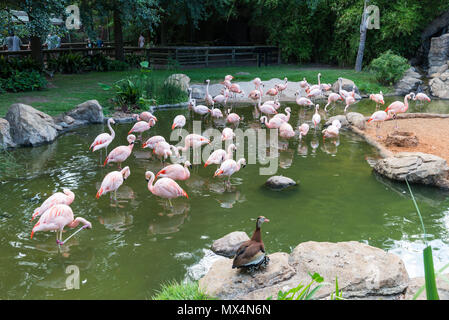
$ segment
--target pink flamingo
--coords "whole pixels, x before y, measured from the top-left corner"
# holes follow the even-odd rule
[[[315,113],[312,118],[312,122],[314,123],[315,131],[316,131],[318,125],[321,121],[321,117],[319,113],[318,114],[319,106],[320,105],[316,104],[315,111]]]
[[[299,82],[299,85],[300,87],[305,89],[305,88],[309,87],[309,85],[305,77],[304,77],[302,81]]]
[[[388,116],[392,116],[390,115],[393,114],[393,119],[395,119],[395,129],[398,129],[397,116],[398,113],[405,113],[408,109],[409,105],[408,103],[408,99],[411,99],[412,93],[410,93],[404,97],[404,102],[398,101],[396,101],[390,104],[385,110],[386,113],[387,111]]]
[[[325,140],[325,138],[337,138],[339,135],[339,129],[338,127],[334,125],[331,125],[322,131],[323,137],[323,143]]]
[[[369,99],[375,102],[376,102],[376,112],[379,108],[379,104],[385,105],[384,104],[384,100],[383,95],[381,90],[379,94],[370,94]]]
[[[184,143],[184,147],[179,146],[176,150],[180,150],[185,151],[191,147],[196,148],[200,147],[205,144],[210,144],[210,140],[200,135],[196,134],[190,134],[185,137]]]
[[[279,135],[281,138],[288,139],[292,138],[295,136],[295,132],[292,127],[288,122],[284,122],[279,128]]]
[[[232,141],[235,136],[235,134],[231,128],[224,128],[222,132],[222,141],[230,140]]]
[[[307,135],[307,134],[309,130],[309,125],[307,123],[303,123],[302,125],[298,127],[299,131],[299,139],[302,140],[302,137]]]
[[[295,98],[296,102],[299,106],[312,106],[314,105],[313,102],[309,99],[305,97],[301,97],[298,92],[295,93],[296,99]]]
[[[264,93],[267,95],[272,96],[274,97],[278,95],[279,93],[278,89],[275,87],[276,88],[271,88]]]
[[[234,99],[236,96],[236,94],[241,94],[245,93],[243,91],[238,84],[234,83],[235,84],[232,84],[230,88],[229,87],[230,92],[234,93]]]
[[[65,226],[67,226],[70,228],[75,228],[81,223],[83,224],[83,228],[92,228],[92,224],[84,218],[78,217],[74,220],[74,215],[72,209],[68,205],[62,204],[58,204],[45,211],[42,215],[39,220],[32,229],[30,237],[32,239],[35,232],[44,231],[56,231],[56,242],[59,244],[63,244],[62,237],[62,232]],[[58,235],[58,230],[59,232],[59,238]],[[67,237],[66,241],[69,239]]]
[[[136,138],[133,134],[127,136],[127,140],[130,144],[127,146],[119,146],[112,150],[106,158],[104,162],[103,166],[111,162],[115,162],[118,163],[118,166],[121,170],[121,163],[125,161],[131,154]]]
[[[276,114],[273,118],[279,118],[286,122],[288,122],[290,118],[291,113],[291,109],[292,108],[289,107],[285,108],[285,110],[286,114],[280,113]]]
[[[264,123],[266,127],[272,129],[278,129],[284,122],[284,120],[280,118],[274,117],[272,119],[268,121],[267,117],[266,116],[262,116],[260,119],[260,120],[263,125]]]
[[[211,117],[216,119],[223,118],[223,114],[221,110],[217,108],[213,107],[211,111]]]
[[[92,149],[93,152],[100,149],[105,148],[106,148],[106,154],[108,145],[112,142],[115,137],[115,131],[112,129],[111,124],[115,124],[115,122],[113,118],[109,118],[107,122],[107,125],[111,133],[112,134],[105,133],[99,134],[95,139],[91,145],[89,149]]]
[[[236,161],[232,159],[228,159],[221,163],[220,168],[215,171],[214,176],[214,177],[221,176],[228,176],[228,179],[227,184],[230,185],[230,179],[231,175],[238,171],[246,166],[246,161],[244,158],[240,158],[236,163]]]
[[[206,89],[206,94],[205,99],[206,105],[211,106],[215,105],[214,104],[214,100],[210,94],[209,95],[209,90],[208,90],[209,88],[210,80],[208,80],[210,79],[206,80],[207,84]]]
[[[339,92],[338,92],[343,99],[344,99],[351,94],[347,91],[342,89],[342,78],[340,78],[342,77],[338,78],[339,88]]]
[[[345,114],[350,105],[354,104],[356,100],[355,97],[355,92],[353,89],[352,92],[351,91],[347,97],[346,95],[345,101],[346,105],[344,110]]]
[[[31,221],[33,221],[35,217],[42,215],[47,210],[55,205],[60,204],[64,204],[69,205],[74,201],[75,195],[70,189],[63,189],[63,193],[59,192],[55,193],[44,201],[41,206],[35,209],[31,219]]]
[[[156,143],[153,149],[153,154],[156,154],[161,160],[163,162],[169,157],[171,157],[174,153],[176,157],[179,157],[178,149],[175,147],[169,144],[165,141],[161,141],[161,142]]]
[[[231,81],[235,78],[231,75],[226,75],[225,77],[225,81]]]
[[[230,80],[226,80],[226,79],[222,82],[220,83],[223,84],[225,87],[226,88],[229,90],[231,88],[232,84]]]
[[[178,115],[174,118],[172,126],[172,130],[174,130],[177,126],[178,128],[182,128],[184,127],[186,123],[186,119],[185,116],[181,115]]]
[[[236,149],[236,147],[234,144],[230,144],[228,147],[227,153],[225,150],[221,149],[216,150],[210,155],[205,163],[204,167],[206,167],[211,164],[215,164],[219,165],[224,161],[228,159],[232,159],[233,153]]]
[[[333,92],[329,94],[328,98],[328,102],[325,106],[324,111],[328,112],[327,111],[327,105],[328,107],[331,103],[335,103],[339,100],[343,100],[343,98],[338,94]]]
[[[230,113],[231,109],[228,109],[228,115],[225,122],[233,124],[237,126],[241,119],[239,115],[235,113]]]
[[[150,118],[148,122],[144,121],[140,121],[134,124],[134,125],[128,133],[128,135],[134,132],[136,133],[140,133],[139,138],[141,141],[142,139],[142,134],[143,132],[148,130],[156,124],[156,121],[152,118]]]
[[[220,94],[216,95],[213,99],[214,103],[213,106],[215,103],[222,104],[220,105],[225,106],[229,97],[229,89],[225,88],[222,94]]]
[[[317,77],[318,79],[318,84],[310,86],[310,85],[306,88],[306,92],[309,93],[314,90],[317,89],[319,89],[321,93],[322,88],[320,80],[321,74],[322,73],[318,73]]]
[[[150,112],[146,111],[139,113],[137,120],[140,121],[142,121],[149,122],[151,118],[155,122],[157,122],[157,118]]]
[[[166,141],[164,137],[158,135],[156,136],[150,137],[142,146],[142,148],[147,148],[154,149],[155,145],[160,142],[164,141],[164,142]]]
[[[314,98],[318,97],[322,95],[322,90],[318,88],[316,88],[311,90],[310,90],[307,95],[307,98]]]
[[[116,192],[117,190],[129,176],[130,174],[130,170],[128,166],[127,166],[120,171],[113,171],[107,174],[104,178],[101,184],[101,186],[96,195],[96,198],[99,199],[102,195],[113,191],[114,193],[114,197],[116,200]],[[111,200],[112,198],[112,193],[111,195]]]
[[[196,101],[197,100],[193,99],[193,107],[192,107],[194,112],[202,116],[209,114],[211,111],[207,106],[203,105],[196,105]]]
[[[416,96],[413,92],[413,99],[414,101],[418,100],[422,102],[424,101],[431,102],[431,99],[425,94],[421,92],[422,93],[417,93]]]
[[[160,176],[162,178],[170,178],[174,180],[182,180],[180,181],[187,180],[190,176],[190,172],[188,168],[192,169],[192,165],[189,161],[185,161],[184,166],[183,166],[179,164],[172,164],[165,167],[158,172],[155,177],[156,179]]]
[[[269,115],[277,114],[276,108],[271,104],[265,103],[262,106],[261,103],[261,96],[259,99],[258,106],[259,110],[263,113]]]
[[[284,83],[282,84],[278,84],[275,86],[279,93],[279,95],[281,95],[283,91],[287,88],[288,82],[288,80],[286,76],[284,79]]]
[[[369,123],[373,121],[376,122],[376,135],[378,138],[382,138],[381,137],[378,132],[380,127],[380,122],[382,122],[390,118],[390,117],[385,111],[381,110],[373,113],[371,116],[367,121]]]
[[[172,206],[171,199],[176,198],[182,196],[188,198],[188,194],[171,178],[163,178],[159,179],[153,184],[155,177],[153,172],[147,171],[145,174],[145,178],[148,182],[148,188],[151,193],[159,197],[163,198],[168,199],[171,208]]]

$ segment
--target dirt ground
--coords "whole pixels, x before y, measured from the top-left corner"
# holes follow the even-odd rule
[[[398,122],[399,129],[396,131],[407,132],[412,132],[418,137],[419,143],[416,147],[409,147],[385,146],[385,140],[388,134],[394,132],[395,120],[390,120],[380,124],[379,134],[382,138],[378,138],[376,134],[376,123],[372,122],[367,124],[366,134],[380,143],[386,148],[394,153],[401,152],[422,152],[436,155],[446,160],[449,165],[449,118],[433,118],[429,119],[421,118],[415,118],[411,119],[399,119]]]

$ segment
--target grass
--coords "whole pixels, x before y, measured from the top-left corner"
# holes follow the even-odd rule
[[[12,103],[24,103],[51,115],[56,115],[69,110],[83,102],[95,98],[105,109],[106,114],[110,113],[112,108],[111,100],[113,92],[102,90],[98,83],[111,85],[116,81],[131,75],[137,74],[140,70],[136,70],[105,72],[91,72],[83,74],[56,74],[53,79],[48,79],[49,87],[45,90],[33,92],[8,93],[0,94],[0,116],[4,116]],[[156,70],[152,72],[156,82],[162,82],[170,75],[174,73],[186,73],[191,79],[191,83],[204,83],[205,79],[210,79],[212,83],[220,81],[229,73],[235,76],[234,82],[252,80],[257,76],[264,80],[287,77],[291,81],[298,81],[305,77],[312,83],[317,82],[317,73],[322,72],[321,83],[333,83],[340,77],[348,78],[354,81],[362,92],[368,93],[382,91],[386,93],[392,91],[391,87],[386,87],[377,83],[373,74],[366,72],[356,72],[350,69],[327,68],[310,68],[292,65],[278,65],[263,67],[238,67],[204,68],[173,70]],[[244,72],[249,74],[238,75],[239,72]]]
[[[171,281],[161,285],[161,289],[157,293],[157,294],[150,299],[155,300],[215,300],[214,298],[209,296],[201,290],[199,289],[198,282],[194,282],[180,283],[176,281]]]

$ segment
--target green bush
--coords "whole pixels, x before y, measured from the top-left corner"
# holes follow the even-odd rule
[[[401,56],[394,54],[390,49],[382,54],[377,58],[373,60],[369,66],[369,70],[375,73],[375,76],[378,82],[387,85],[392,85],[400,79],[406,70],[410,68],[410,66],[405,58]]]
[[[128,54],[125,56],[125,60],[128,65],[133,68],[139,67],[141,62],[145,60],[145,56],[141,55],[132,54]]]
[[[87,70],[88,63],[88,59],[80,55],[73,53],[66,53],[60,54],[57,58],[49,59],[47,65],[47,69],[57,72],[69,74],[77,73],[81,73]]]
[[[86,67],[88,70],[95,71],[101,71],[99,72],[105,71],[109,71],[109,64],[110,62],[108,58],[103,55],[103,54],[99,53],[99,54],[90,55],[85,58]]]
[[[118,60],[116,60],[108,59],[108,71],[124,71],[129,69],[130,68],[130,64],[129,63]]]
[[[15,71],[29,71],[29,72],[33,71],[42,72],[42,67],[37,63],[30,57],[25,57],[17,58],[1,56],[0,59],[0,77],[5,79],[11,77]]]
[[[11,76],[5,79],[0,79],[0,87],[5,91],[11,92],[32,91],[39,90],[46,87],[47,82],[44,76],[40,73],[36,71],[20,71],[14,70]]]

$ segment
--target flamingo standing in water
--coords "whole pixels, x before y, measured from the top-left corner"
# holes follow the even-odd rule
[[[327,108],[331,103],[335,103],[339,100],[343,100],[343,98],[338,94],[333,92],[329,94],[328,99],[328,103],[325,105],[324,110],[326,112],[327,112]]]
[[[342,80],[343,80],[342,78],[338,78],[339,88],[339,92],[338,92],[343,99],[344,99],[351,94],[347,91],[342,89]]]
[[[186,180],[190,177],[190,173],[189,168],[192,169],[192,165],[189,161],[185,161],[184,165],[183,166],[179,164],[172,164],[165,167],[158,172],[155,177],[156,179],[160,176],[162,178],[170,178],[174,180],[182,180],[180,181]]]
[[[227,127],[223,129],[222,134],[222,141],[233,140],[235,136],[235,135],[234,131],[230,128]]]
[[[219,165],[223,162],[228,159],[232,159],[233,155],[233,151],[237,150],[235,144],[230,144],[228,147],[227,153],[225,150],[221,149],[216,150],[210,155],[205,163],[204,167],[206,167],[211,164],[215,164]]]
[[[279,93],[279,96],[281,96],[283,91],[287,88],[288,82],[288,80],[286,76],[284,79],[284,83],[278,84],[275,86]]]
[[[352,92],[348,93],[350,94],[346,96],[345,101],[346,105],[344,110],[345,114],[350,105],[354,104],[356,100],[355,97],[355,92],[353,88]]]
[[[315,113],[312,118],[312,122],[314,123],[315,131],[316,131],[318,125],[321,121],[321,117],[319,113],[318,112],[319,108],[319,104],[316,104],[315,111]]]
[[[216,95],[213,99],[214,104],[212,105],[215,105],[215,103],[222,104],[220,105],[225,106],[229,97],[229,89],[225,88],[222,94],[220,94]]]
[[[179,146],[177,149],[178,150],[186,151],[187,150],[191,147],[195,149],[196,148],[200,147],[205,144],[210,144],[210,140],[200,135],[196,134],[190,134],[185,137],[184,142],[184,147]]]
[[[163,141],[164,142],[166,141],[164,137],[158,135],[156,136],[150,137],[142,146],[142,148],[147,148],[154,149],[155,145],[158,143]]]
[[[209,88],[210,80],[208,79],[205,81],[207,82],[206,91],[205,99],[206,105],[211,106],[215,105],[214,104],[214,100],[210,94],[209,93]]]
[[[227,124],[228,123],[235,124],[233,125],[238,126],[239,123],[241,119],[239,115],[235,113],[230,113],[231,109],[228,109],[228,115],[226,119]]]
[[[390,118],[388,114],[385,111],[381,110],[373,113],[369,119],[366,121],[369,123],[373,121],[376,122],[376,135],[378,138],[382,138],[381,137],[378,132],[380,128],[380,122],[382,122]]]
[[[285,110],[286,114],[280,113],[276,114],[273,118],[279,118],[284,121],[287,122],[289,121],[291,113],[291,109],[292,108],[289,107],[285,108]]]
[[[176,157],[179,157],[178,149],[172,145],[168,144],[165,140],[160,142],[156,143],[153,149],[153,154],[156,154],[161,160],[163,162],[169,157],[171,157],[174,153]]]
[[[172,130],[174,130],[177,126],[178,128],[182,128],[184,127],[186,123],[186,119],[184,115],[178,115],[174,118],[172,126]]]
[[[221,163],[220,168],[215,171],[214,176],[214,177],[221,176],[228,176],[228,179],[227,184],[230,185],[230,179],[231,175],[238,171],[246,166],[246,161],[244,158],[240,158],[236,163],[236,161],[232,159],[228,159]]]
[[[50,208],[54,206],[54,205],[61,204],[69,205],[74,201],[75,195],[70,189],[63,189],[63,193],[59,192],[55,193],[44,201],[41,206],[35,209],[31,219],[31,222],[36,217],[41,215]]]
[[[115,122],[113,118],[109,118],[107,122],[107,125],[111,133],[110,134],[106,133],[103,133],[97,136],[91,145],[89,149],[90,150],[91,148],[93,152],[100,149],[105,148],[106,148],[106,155],[107,153],[107,149],[108,145],[112,142],[115,137],[115,132],[111,126],[111,124],[115,124]]]
[[[163,178],[159,179],[153,184],[155,177],[154,173],[148,170],[145,174],[145,178],[148,183],[148,188],[151,193],[162,198],[168,199],[171,208],[172,206],[171,199],[176,198],[182,196],[188,198],[188,194],[171,178]]]
[[[193,99],[193,105],[192,107],[194,112],[202,116],[204,116],[210,113],[211,111],[207,106],[203,105],[196,105],[196,99]]]
[[[382,91],[381,90],[379,94],[370,94],[369,99],[375,102],[376,102],[376,112],[379,108],[379,104],[385,105],[384,104],[384,99]]]
[[[260,119],[260,121],[263,125],[264,123],[266,127],[270,129],[277,129],[285,122],[282,118],[276,117],[274,117],[268,121],[267,117],[266,116],[262,116]]]
[[[390,104],[385,110],[385,111],[390,117],[392,113],[393,115],[393,119],[395,119],[395,127],[396,131],[398,129],[397,116],[398,113],[405,113],[408,109],[409,106],[408,101],[412,97],[413,93],[410,93],[404,97],[404,102],[398,101],[396,101]]]
[[[416,96],[413,92],[413,100],[415,101],[417,100],[421,102],[425,101],[430,102],[431,102],[431,99],[425,94],[421,92],[419,93],[416,94]]]
[[[304,89],[308,87],[309,87],[309,85],[305,77],[304,77],[302,81],[299,82],[299,86]]]
[[[336,126],[332,124],[322,131],[323,137],[323,143],[325,140],[325,138],[337,138],[339,135],[339,128]]]
[[[279,135],[281,138],[288,139],[292,138],[295,136],[295,132],[293,128],[288,122],[284,122],[279,128]]]
[[[276,86],[275,88],[271,88],[265,92],[265,94],[270,96],[275,97],[279,94],[279,92]]]
[[[223,114],[221,110],[217,108],[213,107],[212,106],[211,113],[211,117],[217,119],[223,118]]]
[[[258,107],[261,112],[265,114],[270,115],[277,114],[276,108],[271,104],[267,103],[263,103],[265,104],[261,105],[261,95],[259,98]]]
[[[296,99],[295,98],[296,102],[299,106],[312,106],[314,105],[312,101],[309,99],[305,97],[301,97],[298,92],[295,93]]]
[[[139,138],[139,140],[142,140],[142,136],[143,132],[148,130],[156,124],[156,121],[152,118],[150,118],[149,121],[140,121],[134,124],[134,125],[128,133],[128,135],[134,132],[136,133],[140,133]]]
[[[64,243],[62,240],[62,232],[65,226],[67,226],[70,228],[75,228],[81,223],[83,224],[83,228],[92,228],[92,224],[88,221],[82,217],[78,217],[74,220],[74,215],[72,209],[68,205],[62,204],[58,204],[45,211],[42,215],[39,220],[32,229],[30,237],[32,239],[35,232],[42,231],[56,231],[56,242],[60,245]],[[59,232],[59,238],[58,235],[58,230]]]
[[[116,192],[117,190],[129,176],[130,174],[130,170],[128,166],[127,166],[120,171],[113,171],[107,174],[104,178],[98,191],[95,198],[99,199],[102,195],[113,191],[114,193],[114,198],[117,199],[116,196]],[[111,194],[111,200],[112,198],[112,192]]]
[[[127,140],[130,144],[127,146],[119,146],[112,150],[106,158],[104,162],[103,166],[111,162],[115,162],[119,164],[118,165],[119,169],[121,169],[121,163],[125,161],[131,154],[136,139],[135,135],[130,134],[132,135],[128,135]]]
[[[151,118],[155,122],[157,122],[157,117],[154,116],[151,112],[145,111],[139,114],[137,118],[138,121],[142,121],[149,122]]]
[[[307,123],[303,123],[302,125],[298,127],[299,131],[299,139],[302,140],[302,137],[306,135],[307,135],[307,134],[309,130],[309,125]]]

